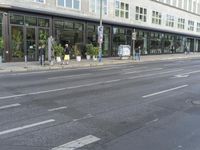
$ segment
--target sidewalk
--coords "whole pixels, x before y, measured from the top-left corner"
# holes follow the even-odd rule
[[[38,62],[29,62],[26,64],[23,62],[0,63],[0,73],[7,72],[13,72],[32,71],[50,70],[63,69],[80,68],[93,67],[97,67],[109,65],[124,64],[128,63],[132,63],[134,64],[147,62],[154,61],[176,60],[182,60],[198,58],[200,59],[200,53],[192,53],[187,55],[183,54],[173,54],[161,55],[157,55],[141,56],[141,61],[137,61],[129,59],[127,60],[121,60],[117,57],[115,57],[103,58],[102,62],[100,63],[97,61],[89,61],[84,59],[80,62],[76,62],[76,60],[71,60],[69,65],[65,65],[55,64],[52,66],[48,65],[42,66],[40,66]]]

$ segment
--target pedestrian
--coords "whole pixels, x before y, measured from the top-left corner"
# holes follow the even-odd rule
[[[135,60],[139,60],[140,62],[140,54],[141,50],[140,49],[140,45],[135,51]]]
[[[45,62],[45,45],[40,45],[39,48],[39,57],[40,65],[42,65],[43,66]]]
[[[67,66],[69,64],[70,56],[70,49],[68,44],[65,44],[65,50],[64,63],[64,65],[66,61]]]

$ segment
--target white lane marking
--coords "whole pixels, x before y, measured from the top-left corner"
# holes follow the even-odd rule
[[[183,75],[189,75],[193,74],[200,73],[200,70],[196,70],[198,71],[194,71],[182,74]]]
[[[175,76],[171,78],[186,78],[190,76],[192,74],[200,73],[200,70],[196,70],[196,71],[189,72],[181,74],[175,75],[173,75]]]
[[[3,131],[0,132],[0,135],[3,135],[18,131],[30,128],[45,124],[50,123],[56,121],[53,119],[49,119],[51,120],[48,120],[36,123],[32,124],[19,127],[7,130]]]
[[[146,125],[148,125],[156,122],[160,120],[157,118],[153,120],[146,123]]]
[[[34,95],[43,94],[52,92],[56,92],[65,90],[68,88],[59,88],[61,89],[56,89],[43,91],[31,93],[24,94],[20,94],[16,95],[6,96],[0,97],[0,100],[5,99],[14,98],[27,96]]]
[[[16,107],[20,106],[22,104],[17,103],[16,104],[12,104],[3,106],[0,106],[0,110],[9,108]]]
[[[71,78],[75,78],[84,76],[88,76],[92,74],[90,73],[86,73],[88,74],[80,74],[76,75],[62,76],[52,77],[48,78],[49,80],[60,79]]]
[[[171,73],[182,71],[185,69],[178,69],[176,70],[168,71],[157,73],[149,74],[136,76],[130,77],[126,79],[135,79],[140,78],[149,77],[157,75],[161,75]]]
[[[146,98],[151,97],[157,95],[165,93],[176,90],[181,89],[189,86],[187,85],[184,85],[180,86],[173,88],[161,91],[154,93],[143,96],[141,97]]]
[[[89,114],[87,114],[87,115],[81,118],[77,119],[73,119],[73,122],[75,122],[87,119],[95,117],[93,115]]]
[[[153,69],[145,70],[136,71],[128,72],[121,73],[126,75],[127,74],[141,73],[142,72],[155,71],[162,70],[164,68],[151,68]]]
[[[105,81],[104,83],[108,83],[106,84],[111,83],[118,82],[124,79],[116,79],[114,80]]]
[[[92,135],[87,135],[89,136],[86,136],[76,140],[70,142],[62,145],[58,147],[53,148],[52,150],[74,150],[78,148],[80,148],[87,145],[91,144],[100,140],[101,139]]]
[[[82,85],[74,86],[70,87],[66,87],[58,89],[55,89],[43,91],[30,93],[16,95],[6,96],[0,97],[0,100],[14,98],[28,96],[33,95],[46,94],[48,93],[61,91],[74,89],[84,87],[94,86],[96,85],[107,84],[116,82],[126,80],[130,80],[140,78],[148,77],[158,75],[166,74],[176,72],[184,70],[182,69],[178,69],[176,70],[168,71],[164,72],[151,74],[136,76],[123,79],[110,80],[106,81],[99,82],[86,84]]]
[[[134,70],[132,69],[136,70],[134,69],[138,70],[141,69],[145,69],[149,67],[130,67],[132,68],[122,69],[122,71],[126,72],[124,71]]]
[[[189,75],[176,75],[172,78],[185,78],[189,77]]]
[[[56,111],[60,110],[67,109],[67,106],[63,106],[63,107],[54,108],[50,109],[47,110],[50,112]]]

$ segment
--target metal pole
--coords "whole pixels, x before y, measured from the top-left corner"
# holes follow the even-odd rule
[[[133,54],[132,59],[134,59],[135,51],[135,37],[133,40],[133,47],[132,56]],[[134,35],[135,33],[135,28],[134,30]]]
[[[102,42],[99,41],[99,62],[102,62]],[[102,7],[103,3],[102,5],[103,1],[101,0],[100,1],[100,26],[102,26]]]

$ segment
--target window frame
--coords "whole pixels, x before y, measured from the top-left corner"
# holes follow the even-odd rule
[[[138,6],[135,6],[135,20],[138,21],[147,22],[148,20],[148,12],[147,8]]]
[[[114,3],[115,12],[114,10],[115,14],[114,12],[115,17],[127,19],[130,19],[130,4],[121,0],[115,0],[115,5]],[[119,9],[116,4],[118,3],[119,5]],[[118,15],[116,15],[116,12],[118,12]],[[121,7],[122,5],[123,3],[123,8]],[[128,6],[128,7],[125,6],[129,5]],[[129,10],[126,9],[127,7],[128,9]],[[128,18],[127,16],[128,13]],[[123,13],[123,17],[122,15]]]
[[[76,0],[71,0],[72,2],[72,7],[68,7],[66,4],[66,0],[61,0],[64,1],[64,7],[63,5],[59,5],[58,2],[60,0],[56,0],[56,7],[68,9],[71,9],[79,11],[81,10],[81,0],[77,0],[79,1],[79,7],[77,10],[74,6],[74,1]]]
[[[92,13],[98,14],[101,13],[96,11],[99,10],[101,9],[99,8],[98,10],[98,6],[97,1],[100,1],[98,0],[89,0],[89,11]],[[103,0],[102,11],[103,9],[102,14],[106,16],[108,15],[108,0],[106,0],[106,5],[104,5],[104,0]],[[92,3],[93,1],[94,3],[94,7],[96,8],[91,7],[93,6]],[[106,11],[104,11],[105,9],[106,7]]]
[[[32,0],[36,3],[42,4],[46,4],[46,0],[43,0],[43,2],[41,2],[37,0]]]

